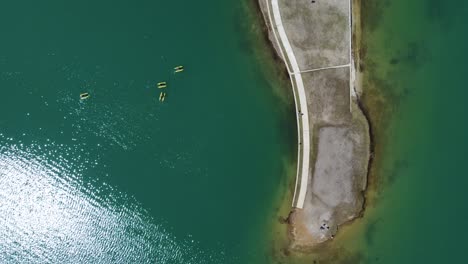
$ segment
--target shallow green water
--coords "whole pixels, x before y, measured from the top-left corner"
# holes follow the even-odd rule
[[[372,118],[375,144],[375,155],[365,214],[350,226],[343,228],[333,243],[319,249],[312,255],[283,258],[283,262],[296,264],[323,263],[343,264],[368,263],[465,263],[468,229],[465,225],[468,209],[467,201],[468,171],[465,165],[468,147],[466,118],[468,111],[466,100],[468,93],[466,87],[468,51],[468,36],[466,32],[466,18],[468,14],[468,3],[460,1],[432,1],[424,0],[406,1],[402,0],[386,1],[362,0],[363,39],[364,99],[368,112]]]
[[[252,29],[253,9],[243,1],[17,1],[3,4],[0,10],[0,87],[4,99],[0,105],[0,240],[0,263],[261,263],[269,247],[265,238],[275,192],[285,180],[282,159],[292,151],[288,141],[294,142],[295,127],[285,121],[290,108],[272,92],[278,84],[273,67],[263,69],[256,50],[261,40],[257,25]],[[158,102],[159,91],[154,84],[159,81],[168,81],[166,103]],[[174,76],[171,68],[182,63],[187,70]],[[89,91],[91,98],[81,102],[78,95]]]
[[[401,0],[377,2],[365,0],[363,6],[366,52],[365,66],[368,74],[365,79],[385,97],[386,103],[374,105],[373,113],[380,111],[388,113],[388,120],[380,120],[376,124],[381,137],[377,139],[376,144],[383,144],[378,158],[382,161],[376,175],[375,186],[378,190],[377,197],[367,211],[362,230],[354,240],[362,243],[355,262],[364,263],[465,263],[465,253],[468,230],[464,224],[467,215],[466,192],[468,170],[465,165],[468,143],[465,137],[467,129],[466,116],[468,112],[465,103],[468,93],[466,89],[468,36],[466,32],[466,19],[468,12],[468,5],[461,1],[405,1]]]

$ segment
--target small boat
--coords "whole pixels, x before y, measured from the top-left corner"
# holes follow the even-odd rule
[[[165,92],[161,92],[159,97],[159,101],[164,102],[166,95],[166,93]]]
[[[83,100],[88,99],[90,97],[89,93],[81,93],[80,95],[80,99]]]
[[[158,88],[162,89],[160,88],[166,88],[167,87],[167,83],[165,82],[161,82],[157,83]]]
[[[181,72],[185,69],[184,68],[183,66],[176,66],[174,69],[176,73]]]

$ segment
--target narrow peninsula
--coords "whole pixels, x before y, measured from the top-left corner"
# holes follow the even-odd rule
[[[290,76],[296,106],[298,133],[298,154],[296,184],[292,204],[292,208],[288,221],[292,249],[308,249],[335,237],[340,226],[359,216],[363,210],[370,153],[370,137],[368,121],[360,108],[359,98],[362,92],[355,69],[359,59],[356,44],[359,33],[359,10],[353,10],[353,0],[329,0],[325,1],[295,0],[258,0],[269,31],[269,37],[278,55],[284,62]]]

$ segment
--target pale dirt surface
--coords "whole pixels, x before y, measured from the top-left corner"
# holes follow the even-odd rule
[[[301,71],[312,69],[346,64],[350,64],[349,51],[350,46],[349,39],[350,30],[349,25],[349,0],[316,0],[314,4],[309,0],[279,0],[279,4],[284,27],[289,39]]]
[[[304,73],[302,75],[305,87],[306,87],[306,95],[308,104],[309,116],[313,123],[324,123],[336,125],[348,124],[351,117],[350,108],[350,99],[349,80],[350,76],[349,67],[344,68],[330,69],[312,72]]]
[[[357,156],[365,153],[364,144],[364,131],[347,126],[340,127],[328,126],[319,129],[318,138],[318,149],[314,171],[309,188],[307,193],[305,206],[303,210],[303,224],[306,225],[308,232],[314,238],[314,242],[322,242],[332,237],[336,232],[339,225],[356,217],[360,213],[363,203],[363,198],[361,193],[365,188],[365,174],[363,174],[359,163],[355,162]]]

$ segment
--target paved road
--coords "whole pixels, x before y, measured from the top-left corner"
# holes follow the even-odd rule
[[[292,69],[287,66],[290,74],[290,78],[297,90],[293,89],[296,102],[296,108],[298,112],[297,119],[299,127],[299,139],[298,170],[296,182],[296,187],[292,206],[298,208],[303,208],[308,184],[310,161],[310,141],[309,120],[305,90],[300,70],[295,56],[283,26],[279,7],[278,0],[270,0],[266,0],[270,21],[273,26],[274,24],[273,31],[278,42],[278,46],[282,49],[281,53],[287,65],[286,59],[289,61]],[[267,1],[271,1],[271,6],[273,17],[271,16],[270,3]],[[276,36],[275,28],[276,27],[277,34]]]

